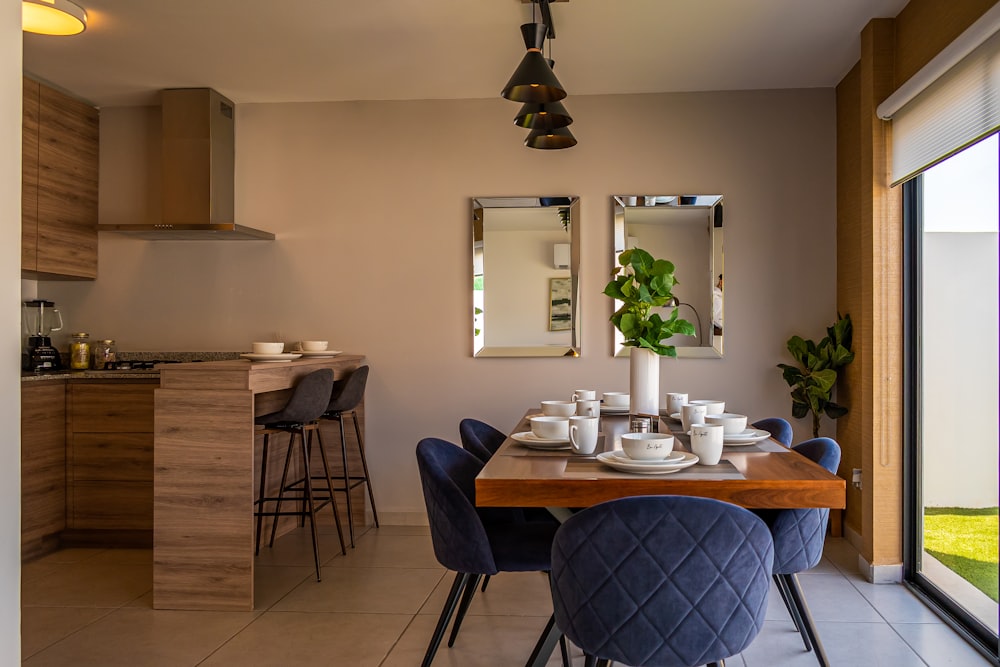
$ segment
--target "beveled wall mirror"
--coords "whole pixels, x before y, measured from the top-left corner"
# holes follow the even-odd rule
[[[665,342],[675,346],[679,358],[722,358],[724,333],[723,204],[721,195],[620,195],[613,197],[614,251],[612,266],[617,266],[617,256],[627,248],[639,247],[649,252],[657,259],[666,259],[674,264],[678,283],[672,291],[678,302],[679,316],[693,324],[697,333],[695,337],[675,336]],[[630,348],[624,346],[622,334],[612,326],[614,333],[614,356],[627,356]],[[622,304],[616,301],[615,309]]]
[[[578,357],[580,353],[579,280],[580,260],[578,223],[579,207],[578,197],[479,197],[472,200],[473,277],[473,356],[481,357]]]

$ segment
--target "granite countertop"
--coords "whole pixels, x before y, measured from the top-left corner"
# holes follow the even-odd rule
[[[66,369],[37,372],[22,371],[21,382],[27,382],[53,380],[97,380],[120,379],[136,380],[141,379],[159,379],[159,371],[155,369],[107,370],[71,370]],[[239,352],[119,352],[117,356],[119,361],[174,361],[178,362],[217,361],[239,359]]]

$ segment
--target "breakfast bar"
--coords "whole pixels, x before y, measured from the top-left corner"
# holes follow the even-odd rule
[[[155,393],[154,460],[154,487],[153,608],[158,609],[214,610],[253,610],[254,601],[254,416],[281,408],[297,380],[316,370],[330,367],[338,380],[367,362],[362,354],[341,354],[330,357],[312,357],[283,362],[252,362],[244,360],[172,364],[161,368],[160,386]]]

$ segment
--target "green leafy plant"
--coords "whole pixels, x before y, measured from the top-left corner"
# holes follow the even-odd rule
[[[675,334],[694,336],[697,332],[690,322],[678,318],[677,307],[674,308],[669,318],[665,320],[656,312],[651,312],[652,308],[666,306],[673,300],[672,288],[678,283],[674,275],[675,267],[671,262],[654,258],[645,250],[636,248],[627,250],[620,254],[618,260],[619,264],[612,273],[612,279],[604,289],[604,294],[622,302],[622,306],[609,319],[625,338],[624,345],[649,349],[662,356],[676,357],[675,347],[661,343]]]
[[[795,418],[801,419],[811,413],[813,418],[813,436],[818,438],[821,416],[825,414],[832,419],[837,419],[848,413],[848,408],[835,403],[831,398],[838,376],[838,370],[853,362],[855,354],[851,351],[852,341],[852,324],[849,314],[841,317],[838,312],[838,321],[832,326],[827,328],[827,335],[818,344],[795,335],[787,341],[787,348],[799,365],[777,364],[782,370],[784,380],[791,387],[792,413]]]

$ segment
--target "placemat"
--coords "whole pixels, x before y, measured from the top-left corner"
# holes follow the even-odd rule
[[[770,438],[748,445],[741,445],[735,446],[728,444],[724,444],[723,453],[780,452],[785,452],[789,449]],[[661,419],[661,425],[666,424],[670,429],[670,433],[678,440],[690,451],[690,437],[682,431],[682,426],[678,423],[668,423]]]
[[[711,466],[694,465],[675,473],[667,473],[663,475],[672,479],[725,480],[741,480],[746,478],[730,461],[723,459],[717,465]],[[603,477],[634,478],[638,476],[647,477],[656,477],[661,475],[652,475],[634,474],[615,470],[593,459],[588,460],[583,458],[567,461],[564,476],[572,478],[590,478],[599,473]]]
[[[569,456],[581,459],[595,459],[594,455],[586,456],[573,454],[571,448],[551,450],[536,449],[525,445],[512,439],[508,445],[497,451],[495,455],[506,456],[547,457],[565,457]],[[599,433],[598,441],[595,452],[599,452],[604,451],[604,435]]]

